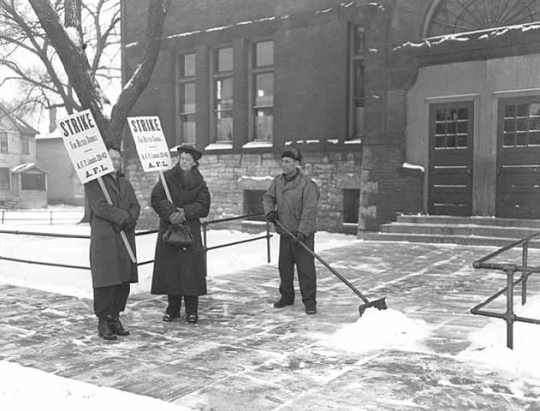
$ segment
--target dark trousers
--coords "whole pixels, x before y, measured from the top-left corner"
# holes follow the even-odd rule
[[[198,296],[168,295],[168,305],[166,311],[166,313],[170,315],[175,316],[179,315],[181,307],[182,297],[184,298],[185,305],[186,315],[197,314],[198,308]]]
[[[125,282],[118,285],[94,288],[94,312],[98,318],[103,318],[109,316],[118,316],[120,312],[124,311],[130,291],[130,282]]]
[[[280,276],[280,285],[279,290],[283,300],[289,303],[293,303],[295,296],[293,280],[294,278],[294,266],[296,265],[298,275],[298,279],[303,303],[307,306],[315,307],[316,303],[316,274],[314,257],[299,244],[295,243],[292,239],[283,235],[280,238],[280,243],[279,260],[278,264]],[[314,249],[314,233],[308,237],[304,243],[312,250]]]

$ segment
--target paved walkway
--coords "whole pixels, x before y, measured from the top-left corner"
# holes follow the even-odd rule
[[[168,324],[160,321],[165,305],[164,298],[145,294],[130,297],[124,322],[132,335],[114,342],[106,342],[97,337],[91,301],[0,284],[0,358],[74,379],[157,398],[196,410],[214,411],[391,410],[540,410],[540,381],[521,381],[517,391],[515,376],[461,362],[454,356],[468,346],[467,335],[487,323],[488,319],[469,314],[470,308],[504,286],[506,277],[471,268],[471,262],[493,250],[486,248],[418,244],[366,242],[324,252],[322,256],[371,298],[386,296],[389,307],[404,312],[410,318],[422,318],[435,328],[424,343],[429,348],[425,352],[385,349],[356,354],[321,345],[320,338],[356,321],[361,300],[323,266],[318,266],[319,303],[317,315],[305,316],[301,302],[281,310],[272,309],[271,303],[277,296],[277,271],[271,265],[209,280],[209,295],[200,299],[200,324],[191,325],[181,321]]]

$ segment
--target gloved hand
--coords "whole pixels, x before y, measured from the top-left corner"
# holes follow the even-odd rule
[[[169,218],[169,222],[170,220],[171,224],[178,225],[182,224],[186,221],[185,216],[178,211],[175,211]]]
[[[273,223],[275,224],[278,219],[278,213],[274,210],[266,214],[266,220],[271,223]]]
[[[181,224],[185,223],[187,220],[185,213],[185,210],[182,208],[177,208],[177,212],[178,212],[182,221],[181,220]]]
[[[126,230],[130,230],[135,228],[137,224],[137,222],[130,216],[124,221],[123,226],[123,228]]]
[[[301,242],[305,244],[306,242],[307,237],[304,233],[300,232],[296,234],[296,237],[297,241],[295,243],[298,245],[300,245],[300,241]]]

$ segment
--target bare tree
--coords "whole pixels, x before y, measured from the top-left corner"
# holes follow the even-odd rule
[[[59,15],[49,0],[29,0],[49,41],[56,51],[83,108],[90,109],[102,134],[106,144],[119,144],[122,136],[122,130],[129,112],[148,84],[160,51],[164,20],[171,0],[149,0],[148,6],[147,27],[142,59],[139,65],[123,89],[117,101],[113,106],[109,118],[103,110],[106,103],[103,92],[92,73],[90,64],[86,56],[80,18],[81,0],[65,0],[65,24],[62,23]]]
[[[0,91],[15,82],[22,93],[13,96],[9,105],[20,113],[35,111],[38,108],[64,107],[68,113],[81,109],[82,105],[74,93],[70,81],[50,40],[40,25],[29,3],[16,0],[0,0],[0,66],[4,75],[0,83]],[[70,21],[76,21],[86,42],[82,45],[89,60],[91,74],[105,87],[114,82],[120,83],[119,44],[120,32],[120,9],[119,0],[91,0],[67,9],[63,1],[56,0],[52,6],[57,13],[75,12],[75,16],[69,16]]]

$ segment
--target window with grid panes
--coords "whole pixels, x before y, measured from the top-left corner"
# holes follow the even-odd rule
[[[195,53],[187,53],[179,56],[177,62],[177,71],[178,75],[177,84],[177,91],[179,122],[179,127],[178,134],[180,139],[179,143],[183,143],[196,144],[196,111],[195,60],[196,57]]]
[[[469,113],[467,108],[450,108],[446,109],[437,109],[435,116],[435,150],[462,149],[466,149],[468,145],[469,132],[468,128],[469,120]]]
[[[520,103],[518,104],[509,104],[504,107],[504,116],[503,143],[504,147],[515,147],[540,146],[540,103]]]
[[[358,215],[360,195],[360,189],[343,189],[343,223],[358,223]]]
[[[233,138],[233,47],[226,47],[214,50],[213,63],[213,108],[214,112],[213,123],[214,128],[215,142],[232,142]]]
[[[274,75],[273,71],[274,59],[274,41],[262,41],[254,44],[252,60],[252,85],[253,95],[252,99],[253,109],[253,124],[252,139],[260,141],[269,141],[273,140],[273,103]]]
[[[365,94],[364,83],[365,79],[364,66],[364,30],[356,26],[351,26],[349,43],[350,51],[350,76],[349,80],[350,86],[350,94],[351,98],[350,103],[350,121],[349,140],[359,140],[363,137],[365,129],[364,123],[365,107]]]

